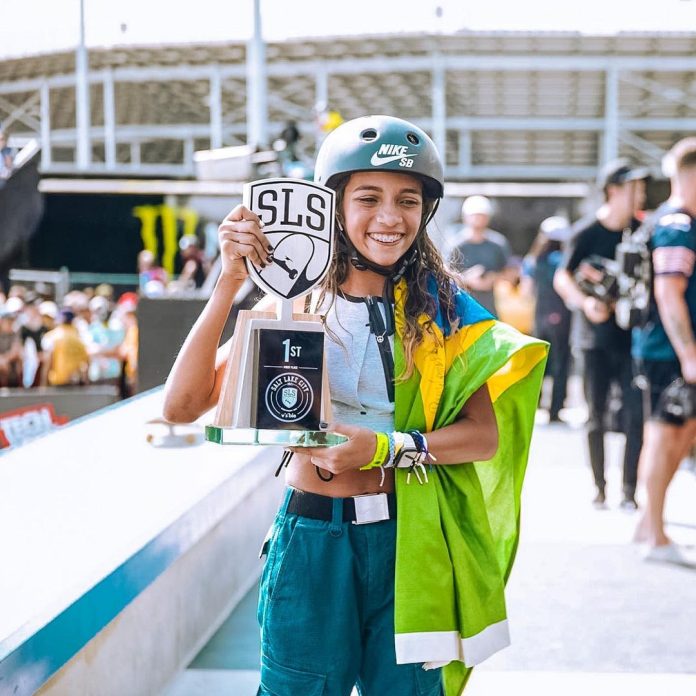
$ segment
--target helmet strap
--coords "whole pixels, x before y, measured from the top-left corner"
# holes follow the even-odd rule
[[[344,251],[348,254],[351,265],[357,270],[362,271],[370,270],[391,280],[392,285],[397,283],[404,275],[409,266],[413,264],[418,258],[418,251],[415,240],[409,248],[399,259],[393,266],[389,267],[378,265],[368,259],[357,250],[342,227],[339,227],[339,234],[338,241],[340,250]]]

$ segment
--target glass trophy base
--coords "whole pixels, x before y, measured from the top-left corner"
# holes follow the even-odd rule
[[[296,447],[329,447],[341,444],[348,441],[348,436],[332,432],[311,430],[279,430],[248,428],[236,428],[207,425],[205,429],[205,437],[207,441],[224,445],[246,445]]]

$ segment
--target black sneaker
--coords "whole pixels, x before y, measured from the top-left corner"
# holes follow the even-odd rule
[[[604,490],[598,490],[596,495],[592,502],[593,506],[598,509],[604,509],[606,506],[606,499]]]

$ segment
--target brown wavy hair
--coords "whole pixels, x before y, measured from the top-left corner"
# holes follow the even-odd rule
[[[428,235],[426,228],[437,206],[438,199],[424,196],[421,222],[415,241],[418,252],[416,260],[407,269],[404,275],[408,290],[404,311],[405,326],[402,338],[405,366],[403,374],[397,376],[397,381],[405,381],[412,375],[414,367],[414,352],[427,333],[437,341],[439,336],[432,328],[439,309],[444,322],[449,324],[450,332],[456,330],[459,321],[455,306],[455,296],[458,291],[457,274],[450,269]],[[348,275],[350,264],[349,256],[344,245],[335,243],[330,268],[322,283],[317,305],[323,307],[327,295],[330,299],[327,311],[333,303]],[[343,229],[342,210],[345,188],[351,174],[347,174],[336,183],[336,220],[339,228]],[[437,296],[432,295],[432,279],[437,287]],[[418,320],[425,316],[425,321]]]

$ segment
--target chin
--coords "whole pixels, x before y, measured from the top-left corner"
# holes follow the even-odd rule
[[[371,245],[360,252],[371,261],[376,264],[387,267],[395,265],[403,255],[407,252],[409,247],[404,245],[399,245],[398,247],[386,248],[375,248]]]

